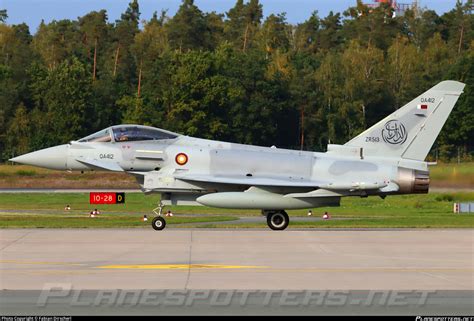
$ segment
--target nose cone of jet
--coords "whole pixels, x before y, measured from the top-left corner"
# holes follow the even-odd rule
[[[10,161],[23,164],[46,168],[51,169],[59,170],[63,170],[67,169],[68,145],[60,145],[53,147],[44,149],[26,154],[10,159]]]

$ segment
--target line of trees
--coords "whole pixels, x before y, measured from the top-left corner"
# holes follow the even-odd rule
[[[331,12],[322,19],[315,10],[305,22],[294,25],[287,22],[285,14],[272,14],[263,19],[263,6],[256,0],[237,0],[234,7],[224,14],[203,12],[190,0],[184,0],[173,17],[162,11],[140,25],[139,0],[133,0],[118,20],[110,22],[105,10],[91,12],[77,19],[42,22],[33,35],[26,24],[8,25],[8,11],[0,9],[0,159],[76,139],[111,125],[123,123],[145,124],[199,137],[260,145],[302,148],[309,150],[324,151],[328,143],[343,143],[440,81],[450,78],[467,83],[466,89],[436,143],[436,152],[441,158],[472,157],[474,134],[474,35],[473,0],[459,1],[452,10],[440,16],[435,11],[415,8],[406,12],[404,16],[395,16],[391,7],[383,4],[377,8],[369,8],[359,1],[342,13]]]

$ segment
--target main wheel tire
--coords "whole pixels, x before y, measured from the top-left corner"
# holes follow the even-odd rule
[[[286,229],[289,224],[289,218],[288,214],[284,211],[277,211],[279,212],[274,212],[267,214],[267,223],[269,227],[273,230],[282,230]]]
[[[163,230],[165,228],[166,224],[166,222],[164,218],[157,216],[152,221],[152,225],[153,229],[158,230]]]

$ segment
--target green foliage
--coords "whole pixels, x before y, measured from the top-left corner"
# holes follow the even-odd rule
[[[453,65],[448,73],[449,77],[463,81],[466,85],[464,93],[460,98],[455,108],[452,113],[452,117],[449,118],[438,140],[441,146],[465,146],[466,142],[472,142],[474,137],[474,115],[473,111],[474,101],[474,52],[465,54]],[[457,152],[454,147],[450,150],[448,150],[443,153],[446,158],[450,158],[456,156]]]
[[[448,194],[441,194],[437,196],[436,196],[435,200],[441,202],[453,202],[454,199],[452,195]]]
[[[84,64],[74,57],[61,63],[58,67],[51,70],[45,70],[41,67],[37,67],[31,71],[32,79],[31,91],[34,103],[33,122],[32,130],[35,134],[32,144],[37,148],[55,144],[64,143],[82,136],[86,134],[88,118],[91,116],[92,88],[90,74],[86,70]]]
[[[225,22],[224,31],[226,40],[232,43],[235,48],[245,51],[255,47],[256,38],[263,14],[263,10],[262,6],[259,2],[259,0],[251,0],[244,4],[243,0],[237,0],[236,5],[227,12],[227,19]]]
[[[16,172],[16,175],[22,176],[26,176],[28,177],[37,175],[35,174],[37,173],[33,170],[20,170]]]
[[[195,49],[209,49],[208,34],[205,16],[194,3],[194,0],[183,0],[181,5],[175,16],[171,19],[167,25],[169,37],[169,41],[172,48],[184,51]]]
[[[54,20],[49,23],[42,22],[33,36],[26,24],[6,25],[7,12],[0,9],[0,158],[4,160],[16,154],[69,141],[118,123],[137,123],[151,125],[199,137],[262,145],[325,151],[327,143],[343,143],[440,81],[447,79],[463,81],[467,86],[436,144],[437,155],[446,160],[472,157],[473,128],[474,20],[472,13],[473,0],[458,1],[452,10],[442,15],[427,9],[408,10],[404,16],[395,16],[391,7],[384,4],[372,9],[361,2],[341,13],[332,12],[321,18],[315,10],[307,20],[296,25],[288,24],[284,13],[263,16],[263,7],[259,0],[236,0],[235,5],[225,14],[202,12],[193,0],[183,0],[176,14],[170,18],[164,10],[141,24],[139,0],[132,0],[118,20],[109,23],[106,10],[93,11],[75,20]]]
[[[122,122],[130,124],[137,123],[147,125],[149,125],[151,120],[150,117],[151,115],[147,112],[146,107],[142,98],[138,97],[128,96],[124,96],[117,101],[117,107],[121,110],[122,118]]]
[[[30,143],[31,129],[30,119],[25,106],[21,102],[15,111],[15,115],[9,127],[7,132],[6,139],[8,149],[6,153],[9,155],[20,155],[28,152]]]

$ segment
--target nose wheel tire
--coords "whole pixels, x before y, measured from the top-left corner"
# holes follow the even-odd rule
[[[276,212],[272,212],[267,214],[267,223],[269,227],[273,230],[282,230],[286,229],[289,224],[289,218],[288,214],[284,211],[280,211]]]
[[[153,229],[158,230],[163,230],[165,228],[166,224],[166,223],[165,219],[159,216],[156,216],[152,221],[152,225]]]

